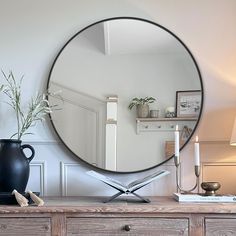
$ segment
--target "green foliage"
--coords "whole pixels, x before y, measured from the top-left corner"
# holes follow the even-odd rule
[[[136,97],[132,99],[131,102],[128,107],[130,110],[135,106],[140,105],[149,104],[154,102],[155,100],[156,102],[156,99],[152,97],[138,98]]]
[[[3,76],[7,83],[0,86],[0,91],[1,91],[8,97],[9,101],[9,102],[6,103],[11,106],[15,112],[17,123],[17,132],[13,134],[10,138],[12,138],[16,136],[18,140],[20,140],[22,136],[28,134],[33,134],[25,132],[31,127],[35,125],[37,121],[43,121],[45,115],[52,112],[52,107],[50,106],[45,94],[37,94],[37,96],[33,98],[32,97],[29,103],[28,102],[28,107],[26,111],[24,111],[22,106],[21,103],[21,87],[23,76],[21,78],[19,82],[17,82],[15,77],[11,71],[7,75],[2,69],[2,72]]]

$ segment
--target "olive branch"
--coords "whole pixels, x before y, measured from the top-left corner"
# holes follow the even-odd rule
[[[31,98],[30,102],[28,103],[28,107],[26,111],[23,110],[21,103],[21,86],[24,75],[20,79],[18,83],[12,71],[7,74],[2,70],[3,77],[6,81],[6,84],[1,85],[0,90],[8,97],[9,101],[7,104],[12,107],[15,112],[17,123],[17,132],[13,134],[10,138],[12,138],[16,136],[19,141],[23,135],[33,134],[29,132],[26,132],[28,129],[36,124],[36,122],[45,120],[45,115],[52,112],[53,107],[51,106],[46,98],[46,94],[40,94],[38,93],[35,97]]]

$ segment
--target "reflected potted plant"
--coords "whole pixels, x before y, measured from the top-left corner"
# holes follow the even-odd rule
[[[137,117],[140,118],[145,118],[149,117],[149,104],[150,104],[157,100],[156,99],[152,97],[138,98],[136,97],[132,99],[131,102],[128,107],[130,110],[134,107],[136,107],[137,111]]]
[[[27,109],[24,109],[21,103],[21,99],[22,95],[21,86],[23,75],[19,81],[16,80],[11,70],[7,75],[3,70],[2,73],[5,83],[0,86],[0,90],[7,98],[6,104],[7,104],[14,110],[16,118],[17,124],[17,131],[8,139],[0,139],[0,192],[11,192],[15,189],[19,192],[24,192],[28,182],[29,174],[29,162],[33,159],[35,152],[32,146],[27,144],[23,145],[21,139],[23,135],[33,134],[27,131],[31,126],[35,125],[36,122],[44,120],[44,116],[52,111],[52,107],[50,107],[49,103],[44,94],[39,94],[35,97],[30,99]],[[24,149],[31,149],[31,156],[27,157],[24,153]]]

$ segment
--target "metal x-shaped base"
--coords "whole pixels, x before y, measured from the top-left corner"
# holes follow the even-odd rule
[[[131,194],[135,196],[141,200],[142,200],[142,202],[146,203],[150,203],[150,200],[147,198],[145,198],[139,195],[133,191],[134,192],[125,192],[119,191],[119,192],[110,197],[103,201],[105,203],[107,203],[113,200],[123,194]]]

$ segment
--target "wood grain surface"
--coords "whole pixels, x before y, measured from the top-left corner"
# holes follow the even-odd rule
[[[9,236],[30,236],[49,235],[56,236],[79,235],[103,236],[104,235],[157,235],[188,235],[193,236],[236,235],[236,203],[179,203],[170,197],[153,197],[151,203],[143,203],[139,202],[135,199],[119,199],[110,203],[101,203],[104,198],[80,197],[51,197],[49,198],[44,198],[45,202],[45,206],[41,207],[34,206],[24,207],[0,205],[0,235]]]
[[[44,213],[86,213],[99,213],[136,213],[140,212],[145,213],[215,213],[219,214],[236,213],[236,203],[181,203],[177,202],[171,197],[150,197],[152,203],[143,203],[138,201],[134,199],[130,199],[130,201],[125,201],[127,200],[122,198],[110,203],[105,203],[101,202],[106,198],[98,197],[49,197],[44,199],[45,205],[41,207],[33,206],[25,207],[0,205],[0,213]]]
[[[236,219],[230,219],[212,218],[206,218],[205,221],[205,235],[208,236],[235,236],[236,234]]]
[[[50,236],[51,234],[51,227],[50,218],[32,218],[28,217],[22,218],[14,217],[10,218],[6,217],[7,218],[1,218],[0,221],[0,235],[3,236]]]
[[[152,236],[153,235],[157,236],[162,235],[174,236],[181,235],[188,235],[188,219],[182,219],[150,218],[112,218],[67,218],[67,236],[78,235],[92,235],[96,236],[111,235],[148,235]],[[124,229],[129,225],[128,231]]]

